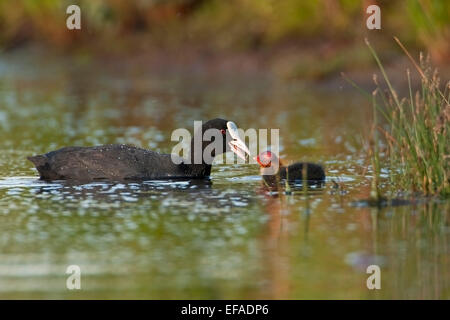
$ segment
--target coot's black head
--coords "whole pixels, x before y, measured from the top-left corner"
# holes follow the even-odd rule
[[[227,120],[219,118],[215,118],[215,119],[210,120],[203,123],[202,128],[204,133],[207,129],[210,129],[227,130],[227,122],[228,124],[229,120]]]
[[[202,141],[202,149],[205,150],[208,146],[214,142],[216,138],[221,137],[222,139],[222,153],[226,152],[231,151],[235,153],[240,157],[245,160],[247,155],[251,155],[249,151],[243,140],[239,136],[238,129],[235,123],[231,121],[219,118],[216,118],[203,123],[202,128],[202,136],[206,141]],[[213,156],[218,155],[213,152]],[[208,132],[209,129],[214,129],[212,130]]]

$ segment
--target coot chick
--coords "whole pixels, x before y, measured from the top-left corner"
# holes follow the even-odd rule
[[[101,180],[108,181],[135,180],[184,179],[199,179],[209,177],[212,165],[204,160],[203,153],[206,147],[214,142],[214,137],[209,141],[203,141],[203,133],[209,129],[218,129],[222,138],[223,151],[213,149],[211,153],[212,157],[230,151],[245,159],[249,151],[244,142],[239,138],[236,125],[231,121],[218,118],[203,123],[201,130],[201,148],[194,148],[194,135],[191,142],[191,156],[190,161],[170,154],[164,154],[132,146],[117,144],[88,147],[67,147],[41,155],[32,156],[27,158],[36,166],[42,180],[62,180],[85,181]],[[203,152],[199,157],[195,158],[195,152]],[[197,164],[193,159],[200,159]]]
[[[298,162],[285,166],[275,153],[270,151],[263,151],[255,159],[260,166],[260,172],[266,184],[270,186],[276,186],[280,180],[287,180],[290,182],[299,182],[303,181],[303,174],[305,173],[306,180],[310,182],[319,182],[325,180],[325,173],[323,167],[317,164],[305,162]]]

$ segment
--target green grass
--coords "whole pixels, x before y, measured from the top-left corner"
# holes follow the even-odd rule
[[[398,39],[394,38],[411,60],[413,65],[421,78],[421,89],[414,94],[412,89],[410,73],[408,69],[406,75],[409,86],[409,94],[401,99],[393,86],[377,54],[368,41],[366,43],[380,70],[388,90],[383,90],[375,77],[375,81],[378,87],[373,93],[374,111],[374,125],[376,129],[371,138],[373,142],[370,153],[374,170],[374,181],[372,197],[377,198],[381,197],[378,190],[380,166],[384,165],[391,167],[391,181],[400,188],[422,193],[427,196],[438,195],[449,197],[450,193],[450,103],[450,82],[441,85],[437,70],[432,69],[429,62],[421,55],[419,64],[414,60]],[[378,148],[379,143],[378,139],[383,139],[388,151],[385,158],[380,159]],[[377,119],[377,113],[381,113],[388,124],[384,127],[379,125]],[[381,133],[379,138],[377,132]],[[393,172],[397,170],[398,174]]]

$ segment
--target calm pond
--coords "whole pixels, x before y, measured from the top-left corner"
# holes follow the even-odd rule
[[[320,298],[331,299],[409,299],[450,298],[449,201],[379,209],[355,206],[353,202],[368,196],[372,174],[360,140],[369,130],[370,106],[357,92],[323,89],[314,90],[298,82],[276,81],[268,76],[231,73],[210,74],[193,70],[159,70],[151,72],[137,66],[110,66],[101,73],[82,59],[73,65],[53,58],[33,60],[28,54],[0,55],[0,298],[89,298],[284,299]],[[258,166],[215,164],[210,181],[173,182],[155,181],[140,183],[95,183],[79,185],[38,181],[36,169],[25,157],[70,145],[88,146],[110,143],[127,143],[162,152],[170,152],[174,144],[169,138],[173,130],[182,127],[192,130],[194,120],[207,120],[216,117],[228,118],[243,128],[280,128],[282,156],[291,161],[312,161],[324,164],[328,176],[324,187],[310,190],[306,198],[299,189],[289,196],[278,197],[262,192]],[[381,267],[381,290],[369,290],[366,285],[368,266],[373,264]],[[81,290],[68,290],[66,269],[70,264],[81,267]],[[336,190],[332,179],[342,187]]]

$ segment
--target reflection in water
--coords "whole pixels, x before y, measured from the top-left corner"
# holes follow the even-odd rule
[[[290,227],[289,214],[284,207],[280,197],[274,197],[268,196],[265,206],[265,211],[269,216],[269,220],[262,239],[262,247],[263,257],[262,261],[266,261],[265,268],[265,272],[263,278],[267,279],[264,288],[266,295],[264,298],[273,299],[285,299],[289,298],[290,270],[289,253],[289,229]]]
[[[151,195],[157,195],[161,197],[167,196],[168,192],[172,195],[183,194],[183,196],[188,196],[192,195],[195,197],[207,190],[211,190],[212,182],[208,179],[200,179],[196,180],[185,181],[177,180],[158,180],[138,182],[128,182],[130,183],[120,182],[116,183],[112,182],[95,182],[84,184],[75,183],[70,181],[55,181],[48,183],[44,182],[32,190],[37,195],[47,195],[56,194],[66,200],[80,200],[90,198],[101,201],[112,201],[118,199],[134,201],[141,197],[147,197]],[[54,190],[59,190],[55,194]]]
[[[354,138],[364,131],[366,112],[361,101],[345,92],[334,94],[304,90],[295,83],[288,85],[271,80],[236,74],[231,77],[185,74],[177,72],[148,73],[143,68],[127,69],[125,65],[119,73],[87,66],[71,70],[55,61],[44,61],[19,68],[21,61],[3,61],[0,57],[3,72],[0,78],[0,298],[246,298],[368,298],[449,298],[449,201],[380,208],[355,207],[350,204],[369,195],[371,171]],[[75,185],[65,182],[49,183],[37,180],[37,173],[25,157],[69,145],[95,145],[111,143],[127,143],[164,152],[171,151],[170,133],[176,127],[192,128],[192,121],[217,117],[236,118],[238,126],[245,128],[280,128],[282,157],[295,161],[311,161],[325,164],[328,179],[324,186],[308,188],[306,195],[302,186],[292,186],[290,195],[262,190],[257,165],[218,165],[213,168],[211,181],[155,181],[140,183],[98,183]],[[82,291],[76,293],[65,290],[66,266],[78,264],[82,271]],[[382,291],[369,291],[366,286],[366,267],[371,264],[381,265]]]
[[[410,206],[383,208],[366,208],[361,213],[361,230],[369,235],[365,239],[364,250],[348,254],[345,261],[356,270],[362,270],[373,264],[380,266],[382,271],[382,291],[373,295],[373,297],[395,299],[441,299],[448,296],[450,275],[448,271],[449,264],[448,257],[448,218],[449,206],[448,202],[440,203],[427,203],[416,206]],[[373,294],[368,292],[366,298],[370,298]]]

